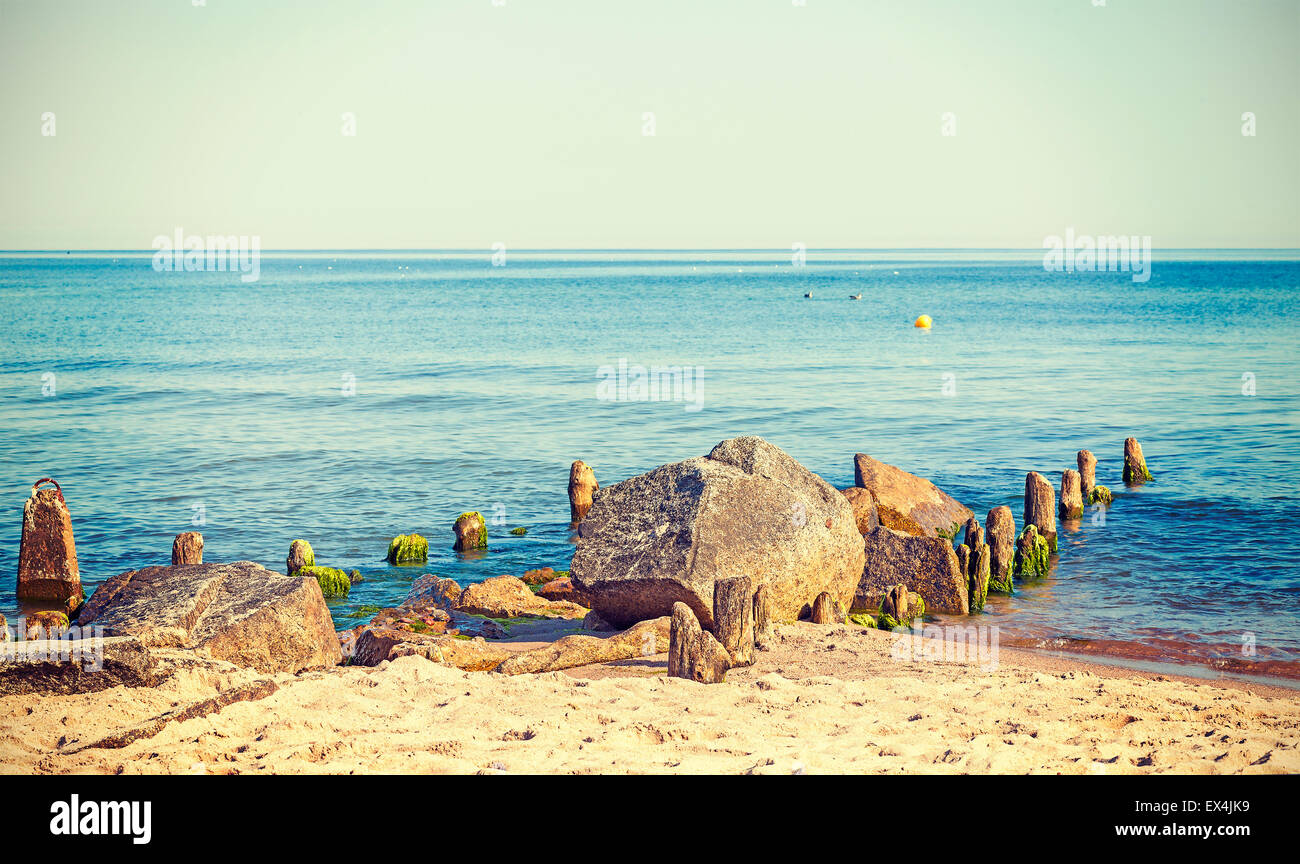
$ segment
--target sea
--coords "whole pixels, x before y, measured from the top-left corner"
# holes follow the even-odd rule
[[[291,540],[308,539],[320,563],[363,573],[347,598],[329,601],[337,628],[352,627],[403,598],[414,578],[432,572],[466,583],[545,566],[567,570],[574,550],[566,490],[570,462],[583,459],[605,486],[666,463],[703,455],[726,437],[761,435],[837,487],[853,485],[853,454],[863,452],[933,480],[978,515],[1008,504],[1021,525],[1025,473],[1040,471],[1056,486],[1081,448],[1097,455],[1097,480],[1115,492],[1114,504],[1063,527],[1051,574],[963,621],[935,617],[933,624],[996,627],[1002,645],[1207,676],[1300,680],[1300,557],[1289,526],[1300,510],[1300,255],[1294,250],[1156,250],[1145,282],[1128,273],[1046,270],[1041,250],[812,250],[802,257],[785,250],[263,252],[256,282],[231,272],[159,271],[149,252],[0,253],[0,615],[23,613],[14,593],[24,504],[34,480],[53,476],[65,491],[86,589],[123,570],[168,563],[174,534],[201,530],[207,561],[252,560],[282,572]],[[490,530],[486,552],[453,552],[452,520],[468,509],[482,512]],[[430,540],[427,565],[391,567],[384,559],[390,537],[412,531]],[[1139,438],[1155,480],[1130,489],[1121,480],[1123,441]],[[619,368],[689,376],[655,394],[617,385]]]

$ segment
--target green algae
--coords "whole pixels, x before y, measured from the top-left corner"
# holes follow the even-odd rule
[[[345,597],[349,594],[351,582],[346,573],[340,569],[314,565],[300,567],[295,573],[296,576],[316,578],[322,592],[325,598]]]
[[[862,627],[874,629],[877,625],[875,620],[871,615],[864,613],[850,613],[847,619],[848,622]]]
[[[526,535],[527,531],[526,527],[521,526],[516,528],[512,529],[509,533],[516,536],[521,536]]]
[[[1101,504],[1108,507],[1113,503],[1114,496],[1109,487],[1099,485],[1094,487],[1091,491],[1089,502],[1091,504]]]
[[[418,534],[411,534],[407,535],[398,535],[391,540],[386,557],[389,562],[396,565],[411,563],[426,564],[428,555],[428,542],[424,537]]]
[[[1047,539],[1038,532],[1035,525],[1027,525],[1017,542],[1015,559],[1013,565],[1013,577],[1019,581],[1034,580],[1048,575],[1050,566],[1049,559],[1051,550]]]

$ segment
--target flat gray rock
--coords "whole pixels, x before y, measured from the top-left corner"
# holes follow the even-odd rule
[[[87,602],[78,619],[78,626],[97,625],[108,636],[135,636],[147,647],[185,648],[209,658],[264,672],[295,672],[340,664],[341,652],[332,619],[315,578],[285,576],[248,561],[144,568],[119,574],[103,582]]]

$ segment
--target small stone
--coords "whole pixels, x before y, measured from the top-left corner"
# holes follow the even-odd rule
[[[1133,485],[1154,479],[1147,467],[1141,445],[1135,438],[1130,437],[1125,440],[1124,451],[1123,482]]]
[[[1051,550],[1056,552],[1056,496],[1049,481],[1039,472],[1030,472],[1026,477],[1024,500],[1024,524],[1034,524],[1038,529],[1037,533],[1046,539]]]
[[[203,538],[199,532],[183,532],[175,537],[172,549],[171,562],[172,566],[186,564],[201,564],[203,555]]]
[[[568,486],[568,492],[571,509],[571,523],[575,524],[581,522],[592,506],[594,494],[599,487],[592,468],[580,460],[572,462]]]
[[[815,599],[812,605],[810,617],[811,622],[817,624],[841,624],[845,623],[847,615],[846,611],[840,603],[831,595],[827,592],[822,592]]]
[[[291,542],[290,550],[286,560],[286,574],[292,576],[301,568],[307,566],[313,566],[315,562],[314,553],[309,543],[301,538]]]
[[[523,536],[527,534],[527,528],[522,526],[511,529],[509,533],[516,536]]]
[[[1059,504],[1060,515],[1062,519],[1080,519],[1083,513],[1083,498],[1080,473],[1072,469],[1066,469],[1062,475]]]
[[[873,497],[867,489],[855,486],[843,489],[842,493],[849,502],[852,508],[858,533],[865,535],[880,524]]]
[[[22,534],[20,544],[16,593],[17,599],[59,604],[71,611],[83,597],[69,511],[59,485],[51,478],[43,478],[33,485],[29,497],[24,505]],[[53,485],[52,489],[39,488],[46,483]]]
[[[1109,508],[1113,502],[1113,495],[1110,489],[1105,486],[1098,485],[1094,487],[1089,498],[1089,504],[1099,504]]]
[[[702,629],[693,611],[685,603],[677,602],[672,606],[667,673],[668,677],[690,678],[698,650],[699,637]]]
[[[469,511],[458,516],[453,525],[455,540],[453,548],[457,551],[467,551],[488,548],[488,533],[484,519],[478,511]]]
[[[730,661],[728,653],[710,632],[703,630],[694,612],[685,603],[675,602],[672,608],[669,638],[668,675],[704,683],[714,683],[723,681]]]
[[[1081,487],[1084,500],[1090,500],[1092,490],[1096,485],[1095,473],[1097,461],[1094,455],[1088,450],[1079,450],[1076,456],[1076,460],[1081,480]]]

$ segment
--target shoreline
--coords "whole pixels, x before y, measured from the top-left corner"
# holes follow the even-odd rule
[[[753,666],[732,669],[723,683],[706,685],[665,676],[665,654],[554,672],[513,676],[463,671],[407,656],[372,667],[345,667],[273,677],[274,693],[164,724],[157,733],[119,748],[83,747],[118,730],[245,685],[257,677],[246,669],[223,673],[183,671],[154,688],[121,688],[79,695],[0,697],[0,771],[11,773],[359,773],[382,772],[477,773],[901,773],[1271,773],[1300,771],[1300,693],[1248,682],[1161,675],[1004,648],[993,670],[955,662],[899,661],[890,656],[890,633],[803,622],[778,626],[772,650],[759,652]]]

